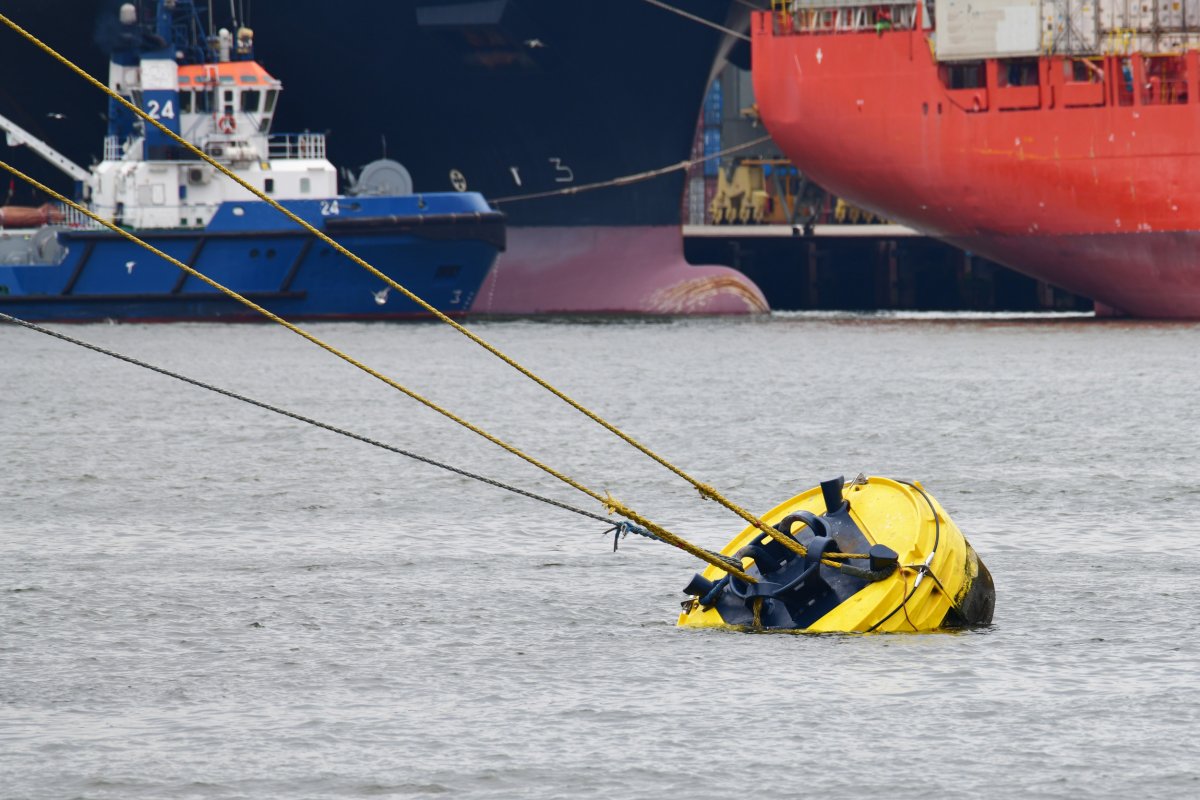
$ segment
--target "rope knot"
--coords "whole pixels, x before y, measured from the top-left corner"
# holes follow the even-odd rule
[[[653,540],[660,541],[658,537],[645,528],[630,521],[626,520],[621,520],[604,532],[605,535],[609,533],[613,533],[613,551],[617,552],[619,541],[627,537],[630,532]]]
[[[711,500],[716,499],[719,495],[718,489],[710,485],[701,483],[696,486],[698,492],[703,500]]]

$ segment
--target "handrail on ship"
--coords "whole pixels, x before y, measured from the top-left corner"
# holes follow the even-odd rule
[[[325,133],[302,132],[304,133],[278,133],[269,135],[267,139],[268,149],[268,158],[274,160],[321,159],[327,158],[327,141]],[[114,135],[106,135],[104,139],[103,161],[122,161],[126,151],[126,143]],[[239,141],[244,137],[230,136],[210,137],[210,141],[228,142]]]
[[[1074,0],[1042,0],[1038,13],[1040,50],[1042,55],[1063,55],[1086,56],[1143,54],[1147,55],[1180,56],[1191,50],[1200,49],[1200,21],[1189,19],[1178,10],[1166,20],[1160,13],[1149,15],[1113,6],[1110,18],[1104,15],[1105,2],[1080,5]],[[926,0],[882,0],[868,3],[863,0],[773,0],[769,6],[775,35],[799,35],[914,30],[918,24],[926,31],[934,30],[932,4]],[[959,20],[958,27],[969,24]]]
[[[840,8],[872,8],[906,6],[914,7],[920,4],[920,0],[880,0],[880,2],[864,2],[864,0],[773,0],[773,10],[779,11],[792,12],[804,10],[816,10]]]
[[[881,32],[885,30],[912,30],[917,25],[919,0],[888,0],[866,3],[861,0],[772,0],[772,18],[776,34],[810,34],[856,32]]]
[[[326,158],[326,137],[324,133],[306,133],[288,133],[272,134],[268,139],[268,150],[270,158],[280,160],[307,159],[321,159]]]

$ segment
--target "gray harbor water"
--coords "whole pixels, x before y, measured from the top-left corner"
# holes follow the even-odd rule
[[[1056,318],[777,316],[764,320],[477,323],[477,330],[686,469],[757,511],[841,472],[917,478],[941,501],[990,567],[998,587],[995,625],[972,633],[819,637],[677,630],[682,587],[699,564],[662,544],[630,539],[614,554],[602,525],[220,397],[28,331],[0,325],[0,556],[0,798],[344,798],[442,795],[467,798],[812,797],[1192,797],[1200,795],[1197,555],[1200,326]],[[329,342],[705,546],[717,548],[741,526],[734,516],[439,325],[315,325]],[[85,326],[58,330],[242,393],[595,510],[595,504],[284,330],[260,325]]]

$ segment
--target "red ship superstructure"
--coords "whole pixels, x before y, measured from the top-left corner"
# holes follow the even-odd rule
[[[1149,317],[1200,318],[1200,52],[1200,0],[1158,0],[1145,6],[1114,0],[947,0],[859,5],[852,2],[775,1],[773,11],[756,13],[752,24],[754,86],[762,118],[777,143],[811,179],[856,204],[1025,273],[1095,299],[1098,311]]]

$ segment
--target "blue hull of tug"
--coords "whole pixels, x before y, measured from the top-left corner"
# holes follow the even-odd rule
[[[223,203],[206,228],[136,231],[137,235],[163,252],[286,319],[399,319],[429,316],[426,311],[261,201]],[[490,209],[480,195],[471,193],[446,193],[407,196],[355,197],[281,203],[297,215],[442,312],[453,316],[465,313],[505,244],[503,215]],[[30,321],[116,321],[257,320],[263,317],[112,231],[62,229],[57,238],[67,253],[57,265],[0,265],[0,311]]]

